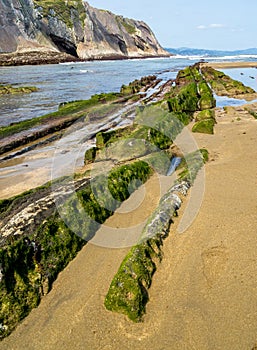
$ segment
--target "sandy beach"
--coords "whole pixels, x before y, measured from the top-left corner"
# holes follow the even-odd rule
[[[235,350],[252,349],[257,343],[257,285],[256,281],[257,269],[256,248],[257,244],[256,225],[257,169],[256,165],[257,153],[256,143],[257,121],[241,107],[231,108],[227,114],[222,110],[216,110],[217,123],[214,135],[194,134],[200,147],[206,147],[210,153],[210,160],[206,166],[206,187],[202,206],[196,219],[187,231],[182,234],[175,232],[180,218],[177,218],[163,246],[164,259],[157,269],[150,291],[150,300],[147,306],[147,312],[142,323],[134,324],[121,315],[106,311],[103,302],[111,281],[128,249],[107,249],[88,244],[59,276],[52,290],[11,335],[0,344],[1,349],[15,350],[62,349],[86,350],[129,349],[178,350],[182,349],[217,350]],[[146,186],[151,191],[147,199],[149,209],[154,207],[159,194],[159,188],[154,176]],[[124,219],[120,214],[116,214],[107,221],[111,227],[121,227]],[[133,216],[134,221],[140,220],[145,211],[139,209]],[[186,200],[179,214],[181,218]]]
[[[256,61],[250,62],[233,62],[229,61],[231,62],[211,62],[201,63],[201,65],[206,66],[210,66],[214,68],[215,69],[224,68],[222,69],[229,68],[249,68],[254,67],[252,68],[257,68],[257,63]]]

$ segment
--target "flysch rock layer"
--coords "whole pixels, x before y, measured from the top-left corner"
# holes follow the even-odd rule
[[[5,0],[0,2],[0,53],[25,53],[38,51],[43,52],[64,52],[80,59],[116,59],[138,57],[169,56],[169,53],[161,47],[152,31],[146,23],[122,17],[114,14],[109,11],[97,9],[92,7],[86,2],[79,0],[75,2],[68,0],[47,1],[37,0]]]

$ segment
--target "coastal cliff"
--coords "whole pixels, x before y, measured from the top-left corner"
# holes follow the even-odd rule
[[[66,0],[49,1],[37,0],[6,0],[0,2],[0,53],[25,53],[32,52],[49,53],[60,52],[68,54],[81,59],[114,59],[138,57],[145,57],[168,56],[169,54],[159,44],[152,31],[146,23],[122,17],[114,14],[109,11],[93,8],[88,3],[81,0],[76,1]]]

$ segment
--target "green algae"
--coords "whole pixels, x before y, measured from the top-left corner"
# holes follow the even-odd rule
[[[94,162],[95,158],[96,158],[97,148],[98,147],[93,147],[89,149],[85,152],[84,159],[84,164],[87,165]]]
[[[44,124],[44,123],[55,119],[59,119],[65,117],[70,116],[74,118],[74,121],[84,116],[86,117],[87,114],[91,108],[100,104],[105,104],[116,101],[120,95],[115,93],[107,93],[103,94],[93,95],[90,99],[86,100],[81,100],[61,103],[59,106],[58,111],[54,112],[38,117],[26,120],[20,122],[14,123],[8,126],[0,127],[0,137],[6,137],[14,134],[31,128],[37,126]]]
[[[138,161],[112,169],[105,182],[102,174],[93,179],[90,183],[66,200],[60,212],[66,215],[64,222],[61,216],[56,212],[51,215],[29,236],[25,233],[21,236],[10,237],[7,241],[5,247],[0,248],[0,265],[1,269],[0,292],[1,305],[0,310],[1,338],[7,336],[16,326],[32,309],[38,305],[42,296],[49,292],[53,283],[59,274],[76,255],[83,246],[95,233],[99,227],[114,211],[120,204],[124,200],[152,175],[152,170],[146,162]],[[2,201],[2,210],[7,210],[13,204],[11,200],[7,202]],[[87,220],[81,212],[81,207],[87,215]],[[22,199],[22,195],[16,196],[13,200]],[[29,190],[24,196],[30,195]],[[32,192],[36,193],[37,189]]]
[[[146,311],[146,305],[149,299],[148,290],[151,285],[153,276],[157,268],[157,264],[161,261],[163,255],[162,250],[163,240],[167,237],[169,229],[172,223],[172,218],[177,212],[177,196],[172,197],[172,188],[170,194],[169,190],[161,199],[157,208],[149,218],[143,230],[141,235],[144,240],[131,248],[121,264],[111,283],[105,299],[104,304],[107,310],[124,314],[134,322],[140,322]],[[183,183],[193,184],[197,174],[204,164],[208,159],[208,152],[205,148],[194,152],[186,156],[183,160],[183,171],[180,175],[179,183]],[[149,232],[155,234],[149,238]],[[154,232],[152,232],[151,225],[154,225]],[[175,203],[171,201],[175,198]]]
[[[168,101],[169,110],[176,113],[179,112],[184,112],[188,114],[189,121],[192,117],[192,113],[196,112],[195,111],[207,109],[215,107],[216,103],[211,90],[207,83],[204,80],[199,70],[199,66],[196,63],[196,65],[188,67],[178,73],[176,80],[176,86],[166,95],[167,103]]]
[[[207,83],[204,81],[200,81],[197,86],[200,96],[201,96],[199,102],[199,109],[201,110],[210,109],[216,107],[216,101],[214,98],[211,90]]]
[[[197,89],[197,84],[194,82],[189,82],[189,83],[183,86],[175,97],[168,99],[168,103],[170,110],[171,111],[176,113],[177,112],[194,112],[199,109],[198,108],[198,103],[199,97]]]
[[[0,95],[15,94],[28,93],[37,92],[38,90],[38,88],[34,86],[22,86],[14,87],[13,85],[7,84],[0,84]]]
[[[120,90],[121,95],[125,95],[135,94],[139,92],[143,89],[145,88],[155,81],[156,81],[156,76],[152,75],[154,76],[148,76],[140,78],[142,79],[137,79],[129,83],[129,85],[122,85],[121,89]]]
[[[192,185],[199,171],[208,160],[209,159],[209,155],[208,150],[204,149],[199,149],[185,156],[182,160],[179,170],[183,170],[178,174],[178,182],[185,181],[187,181]]]
[[[246,86],[242,83],[229,77],[229,76],[220,71],[219,71],[207,66],[208,67],[202,67],[201,71],[205,79],[211,86],[217,95],[222,96],[234,96],[243,94],[254,93],[255,91],[251,88]]]
[[[210,119],[205,119],[197,122],[193,125],[192,130],[192,132],[203,133],[209,134],[213,134],[214,133],[214,129],[215,121],[213,118],[208,118]]]
[[[207,110],[203,110],[198,113],[195,118],[195,121],[199,121],[212,118],[213,119],[215,119],[215,113],[213,109],[205,109]]]
[[[246,109],[250,115],[252,115],[256,120],[257,118],[257,112],[254,111],[247,108]]]
[[[156,265],[153,260],[155,258],[160,259],[162,255],[159,247],[158,240],[149,240],[149,242],[145,242],[132,248],[123,261],[111,284],[107,295],[104,304],[108,310],[126,314],[132,321],[136,322],[141,321],[142,316],[145,312],[145,306],[148,300],[147,288],[151,286],[152,277],[156,269]],[[154,245],[155,249],[151,246]]]

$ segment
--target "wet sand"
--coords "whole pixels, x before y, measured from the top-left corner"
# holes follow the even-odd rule
[[[254,67],[252,68],[257,68],[257,63],[256,61],[254,62],[211,62],[201,63],[201,65],[206,66],[210,66],[216,69],[219,68],[224,68],[222,69],[229,68],[249,68]]]
[[[182,234],[176,233],[176,227],[186,204],[186,200],[164,244],[164,259],[157,269],[150,291],[150,300],[147,306],[147,312],[142,323],[134,324],[127,320],[125,316],[106,311],[103,302],[111,281],[128,249],[109,249],[88,244],[59,276],[51,291],[12,334],[0,344],[1,349],[16,350],[61,349],[106,350],[127,349],[176,350],[186,349],[207,350],[251,350],[257,342],[257,257],[256,253],[257,241],[256,229],[257,223],[257,164],[257,149],[256,145],[257,121],[241,107],[226,113],[222,110],[217,111],[217,123],[214,135],[194,134],[200,147],[206,147],[210,153],[210,160],[206,166],[206,187],[202,206],[194,223]],[[152,190],[147,198],[148,208],[154,208],[159,195],[159,187],[154,177],[146,186]],[[110,226],[121,227],[125,219],[119,214],[110,218]],[[144,209],[134,213],[133,220],[137,222],[145,215]]]

